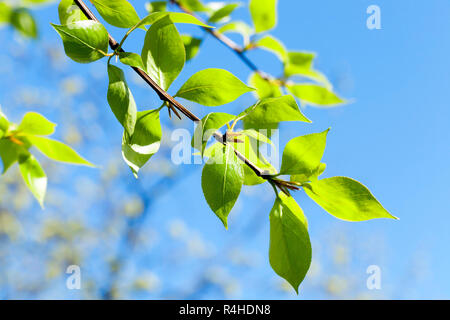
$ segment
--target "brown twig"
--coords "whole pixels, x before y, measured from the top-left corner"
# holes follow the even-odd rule
[[[192,121],[197,122],[202,120],[186,108],[178,102],[169,94],[164,90],[158,86],[158,85],[147,73],[140,69],[135,67],[131,68],[156,92],[162,101],[168,102],[169,108],[172,106],[177,109]],[[230,145],[233,149],[237,157],[253,170],[256,175],[265,179],[272,179],[265,172],[259,168],[251,161]],[[86,5],[82,0],[74,0],[75,3],[86,16],[88,19],[99,22],[99,21],[92,12]],[[109,34],[108,34],[110,47],[114,50],[118,49],[119,43]],[[215,139],[225,145],[227,145],[227,141],[223,141],[222,136],[218,131],[214,135]],[[121,47],[120,52],[125,52]]]

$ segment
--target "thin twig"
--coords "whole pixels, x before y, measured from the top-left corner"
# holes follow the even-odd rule
[[[191,112],[177,101],[169,94],[164,90],[158,86],[158,85],[147,73],[140,69],[135,67],[131,67],[153,90],[157,93],[161,100],[166,101],[169,105],[169,109],[171,105],[177,109],[192,121],[197,122],[201,121],[201,119]],[[264,171],[259,168],[251,161],[230,145],[228,144],[234,151],[237,157],[242,161],[248,166],[249,166],[256,175],[265,179],[270,179],[270,177],[266,175]],[[75,3],[86,16],[89,19],[94,21],[99,22],[99,21],[92,12],[86,5],[82,0],[74,0]],[[109,33],[108,35],[110,47],[114,50],[118,49],[119,44]],[[227,142],[222,140],[222,136],[218,131],[214,136],[217,141],[221,142],[222,144],[227,145]],[[120,48],[119,51],[124,52],[123,48]]]

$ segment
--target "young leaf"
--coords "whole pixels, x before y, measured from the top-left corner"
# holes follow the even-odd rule
[[[138,173],[138,172],[142,166],[146,164],[149,159],[159,150],[162,133],[159,115],[159,110],[150,110],[148,111],[138,112],[136,124],[133,135],[129,138],[124,134],[122,145],[122,155],[125,161],[131,169],[136,178]]]
[[[158,12],[165,12],[167,9],[167,2],[165,1],[154,1],[150,2],[147,2],[146,5],[146,10],[151,13]]]
[[[267,80],[262,78],[258,73],[255,72],[250,76],[249,81],[249,85],[254,88],[256,89],[256,94],[259,99],[271,98],[278,97],[282,96],[282,92],[280,86],[280,85],[273,81]]]
[[[277,0],[250,0],[249,8],[256,32],[259,33],[267,31],[275,27],[277,22]]]
[[[258,141],[252,138],[250,138],[251,134],[247,135],[252,131],[248,130],[241,131],[242,135],[237,138],[244,143],[234,143],[233,147],[242,154],[259,168],[265,171],[269,174],[276,174],[277,172],[275,168],[266,160],[259,150],[258,145]],[[264,183],[266,180],[258,176],[251,168],[244,164],[244,185],[258,185]]]
[[[208,11],[208,8],[199,0],[178,0],[178,1],[182,6],[191,11],[196,12],[204,12]]]
[[[311,105],[328,106],[333,106],[345,103],[346,101],[338,96],[327,88],[318,85],[312,84],[296,84],[288,86],[289,91],[293,94],[303,102]]]
[[[297,293],[299,286],[305,277],[311,264],[312,254],[312,250],[308,230],[307,221],[302,210],[293,198],[288,196],[280,192],[270,213],[270,239],[269,258],[271,266],[276,273],[290,283]]]
[[[304,176],[304,180],[299,182],[307,181],[316,171],[319,166],[325,150],[326,144],[326,139],[329,129],[324,132],[306,135],[295,138],[288,142],[284,150],[282,158],[282,163],[280,171],[280,175],[291,175]]]
[[[156,12],[150,14],[137,23],[133,28],[134,29],[147,25],[153,24],[160,20],[164,18],[169,18],[174,23],[192,24],[197,25],[208,28],[213,28],[205,24],[192,15],[190,14],[179,12]]]
[[[231,73],[222,69],[205,69],[194,74],[191,78],[187,80],[177,93],[176,96],[195,102],[205,106],[220,106],[232,102],[245,93],[254,90],[246,85]]]
[[[185,61],[185,50],[183,42],[175,26],[172,22],[168,15],[155,23],[151,26],[146,35],[143,49],[142,50],[142,59],[148,73],[164,90],[168,89],[172,83],[177,77],[183,68]]]
[[[309,79],[313,80],[323,85],[329,89],[333,88],[331,84],[328,80],[325,75],[313,69],[313,61],[315,58],[315,54],[308,52],[289,52],[287,60],[285,64],[284,71],[285,78],[289,78],[294,76],[298,76]]]
[[[288,94],[284,96],[275,98],[267,98],[260,101],[258,103],[244,111],[241,115],[247,114],[244,118],[245,127],[257,129],[264,128],[272,128],[277,126],[279,122],[286,121],[291,121],[312,122],[302,114],[294,98]]]
[[[10,21],[10,17],[12,10],[11,6],[8,4],[4,2],[0,2],[0,25],[5,23],[9,23]]]
[[[30,112],[25,114],[18,128],[19,131],[26,134],[36,135],[40,135],[44,136],[53,134],[56,126],[56,124],[51,122],[41,115],[34,112]]]
[[[0,139],[0,156],[2,160],[3,165],[3,169],[2,174],[6,173],[7,170],[17,161],[18,161],[20,154],[26,151],[27,150],[23,148],[17,144],[12,142],[11,140],[5,139]]]
[[[82,63],[89,63],[100,59],[104,57],[108,50],[108,35],[107,31],[103,26],[103,25],[97,22],[89,20],[79,21],[66,25],[52,25],[62,38],[65,51],[68,57],[77,62]]]
[[[134,8],[128,1],[124,0],[91,0],[91,1],[99,12],[101,16],[105,19],[105,21],[114,26],[121,28],[131,28],[140,21],[140,19]]]
[[[59,18],[61,25],[65,25],[78,21],[83,20],[87,20],[87,18],[84,14],[74,2],[73,0],[62,0],[58,6],[58,10]]]
[[[313,181],[307,184],[304,189],[307,195],[323,208],[327,212],[340,219],[354,222],[380,218],[384,218],[399,219],[392,215],[384,208],[364,185],[352,179],[345,177],[334,177],[321,180]]]
[[[112,65],[108,65],[109,85],[107,95],[108,102],[112,110],[118,121],[122,124],[128,135],[132,135],[135,127],[137,115],[137,109],[136,104],[130,89],[128,88],[123,71],[119,68]]]
[[[27,186],[42,207],[44,201],[47,185],[47,178],[45,173],[39,163],[33,155],[29,154],[20,157],[19,162],[19,166],[21,174]]]
[[[188,61],[196,57],[198,53],[202,40],[203,39],[193,37],[189,35],[181,35],[183,42],[185,46],[186,56],[186,61]]]
[[[311,52],[289,52],[287,56],[287,61],[285,65],[284,71],[285,77],[290,77],[294,75],[302,75],[304,72],[312,69],[314,60],[316,55]]]
[[[272,141],[270,139],[260,132],[253,129],[249,129],[241,131],[241,133],[260,142],[269,144],[273,145]]]
[[[238,159],[233,150],[229,145],[225,146],[216,143],[216,148],[213,150],[212,157],[205,165],[202,172],[202,187],[205,198],[212,211],[216,214],[223,223],[226,229],[228,227],[227,218],[235,203],[240,193],[244,179],[243,162]]]
[[[135,53],[125,52],[120,52],[119,55],[120,62],[129,66],[138,68],[144,70],[146,70],[145,69],[141,56]]]
[[[51,159],[56,161],[74,164],[84,165],[93,167],[94,165],[89,162],[76,153],[73,149],[61,142],[47,138],[43,137],[33,136],[28,136],[27,138],[30,142],[33,145],[41,152],[46,156]]]
[[[283,63],[287,61],[288,54],[286,49],[282,43],[277,39],[272,36],[268,35],[255,42],[256,46],[271,52],[275,54],[279,59]]]
[[[31,14],[28,9],[22,8],[17,8],[12,11],[10,15],[10,21],[11,25],[25,37],[33,38],[37,38],[38,32],[36,22]]]
[[[208,20],[208,22],[213,23],[217,23],[219,22],[230,15],[235,9],[239,7],[240,3],[232,3],[230,4],[226,4],[217,10],[213,12]]]
[[[220,27],[218,30],[219,33],[236,33],[240,34],[243,38],[244,46],[248,45],[250,41],[250,37],[254,34],[254,30],[249,25],[242,21],[233,21]]]
[[[210,113],[202,119],[201,123],[199,123],[195,130],[191,145],[195,148],[201,151],[201,155],[203,156],[205,148],[209,139],[214,133],[217,130],[225,125],[235,118],[235,116],[230,114],[224,113]]]

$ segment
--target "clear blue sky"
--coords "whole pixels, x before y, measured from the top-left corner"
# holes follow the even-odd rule
[[[351,223],[339,221],[325,213],[301,192],[295,195],[308,217],[313,245],[321,252],[333,244],[326,234],[338,230],[345,232],[350,246],[358,248],[359,255],[353,255],[354,264],[351,271],[362,291],[365,287],[366,269],[369,264],[379,265],[383,273],[383,295],[393,298],[450,298],[450,263],[448,243],[450,243],[450,189],[448,185],[450,178],[450,134],[448,129],[450,117],[450,28],[448,23],[450,16],[450,3],[444,0],[422,1],[336,1],[332,0],[302,1],[279,0],[279,24],[272,34],[282,40],[289,49],[318,52],[316,67],[327,75],[342,96],[355,100],[352,104],[334,109],[307,108],[305,112],[314,123],[310,125],[291,124],[282,126],[281,141],[285,143],[297,135],[331,128],[324,160],[328,165],[325,176],[343,175],[352,177],[366,184],[389,211],[399,217],[400,221],[379,220],[362,223]],[[222,244],[232,242],[233,230],[241,227],[248,211],[258,211],[263,225],[260,232],[253,234],[249,231],[246,248],[260,254],[260,261],[251,273],[241,273],[232,269],[234,277],[241,281],[241,292],[238,298],[296,298],[291,295],[268,290],[254,289],[253,282],[258,280],[252,273],[273,278],[266,254],[268,246],[268,214],[272,205],[272,192],[264,201],[265,187],[258,187],[256,193],[243,196],[230,220],[230,231],[226,232],[201,197],[200,168],[156,203],[151,223],[166,225],[170,219],[178,218],[201,233],[202,237],[213,241],[218,252]],[[210,67],[226,68],[245,81],[250,73],[233,54],[212,39],[207,39],[196,61],[186,66],[180,79],[174,84],[175,88],[196,71]],[[58,35],[50,28],[49,21],[57,22],[56,6],[51,6],[37,12],[43,38],[48,42],[58,42]],[[253,52],[249,55],[264,69],[277,75],[280,71],[280,64],[268,53]],[[366,9],[372,3],[381,7],[382,30],[367,30],[366,25]],[[212,109],[193,106],[195,112],[203,115],[210,111],[238,111],[252,103],[252,97],[248,96],[229,106]],[[116,135],[115,139],[107,139],[112,145],[111,156],[120,156],[120,128],[116,125],[112,116],[108,115],[106,124]],[[184,276],[178,271],[155,266],[156,272],[170,283],[175,283]],[[136,97],[141,101],[141,106],[155,107],[159,105],[155,97],[148,98],[148,90],[137,87]],[[71,70],[87,76],[93,67],[103,71],[101,63],[91,67],[71,63]],[[414,262],[424,274],[421,282],[410,284]],[[299,298],[323,297],[314,291],[308,291],[308,279]],[[248,15],[244,8],[236,11],[236,17],[248,20]],[[10,31],[0,30],[0,38],[4,41],[12,35]],[[134,1],[143,16],[143,1]],[[86,157],[101,160],[103,156],[85,153]],[[106,84],[98,89],[99,96],[105,96]],[[30,83],[40,81],[36,74],[31,74]],[[130,41],[129,47],[137,49],[137,42]],[[168,249],[161,245],[156,249],[163,252]],[[0,89],[0,98],[8,95]],[[373,253],[368,258],[364,248]],[[189,27],[181,27],[182,30],[197,30]],[[98,109],[107,110],[106,103]]]

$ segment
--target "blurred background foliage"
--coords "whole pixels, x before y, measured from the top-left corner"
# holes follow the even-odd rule
[[[171,150],[170,131],[179,126],[192,130],[190,123],[162,118],[165,134],[161,150],[144,169],[139,180],[135,180],[121,158],[120,147],[116,138],[120,130],[106,103],[106,71],[103,64],[95,63],[84,68],[66,59],[56,34],[50,30],[49,22],[57,20],[56,4],[49,0],[46,6],[32,6],[32,1],[14,2],[27,17],[21,23],[36,24],[36,33],[25,33],[18,22],[0,29],[0,41],[3,45],[0,55],[0,103],[5,113],[15,122],[25,113],[32,110],[39,112],[58,124],[57,137],[73,146],[101,169],[95,169],[60,165],[41,159],[50,181],[45,210],[41,210],[21,181],[16,165],[0,181],[0,299],[58,298],[62,299],[171,298],[181,299],[280,298],[288,299],[309,298],[404,298],[414,294],[414,288],[426,277],[427,257],[420,249],[406,263],[401,277],[392,278],[382,291],[369,291],[366,287],[366,269],[370,264],[389,265],[390,251],[383,235],[378,232],[357,231],[341,222],[328,222],[316,228],[312,237],[314,254],[313,264],[298,296],[270,270],[267,259],[268,237],[268,219],[260,213],[269,211],[272,199],[265,199],[267,188],[245,189],[233,214],[240,217],[225,235],[204,202],[199,191],[200,165],[173,166],[170,160]],[[186,73],[219,64],[215,50],[219,50],[220,57],[231,54],[219,49],[219,43],[209,40],[203,45],[206,52]],[[72,264],[80,265],[82,273],[82,290],[67,290],[65,269]],[[128,73],[139,101],[157,105],[158,99],[133,74]],[[345,72],[338,71],[333,77],[344,91],[352,81]],[[145,1],[133,1],[142,15]],[[244,100],[234,108],[239,111]],[[239,68],[239,62],[233,61],[235,68]],[[193,184],[197,184],[193,191],[189,190]]]

